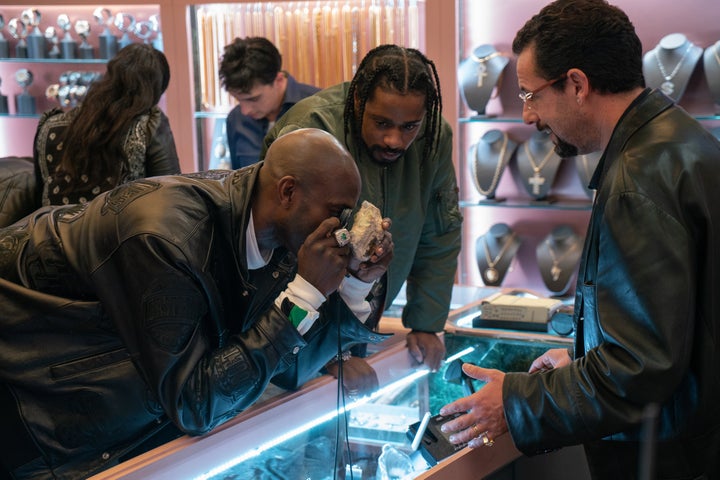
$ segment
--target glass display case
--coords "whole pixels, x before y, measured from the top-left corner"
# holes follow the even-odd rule
[[[449,356],[441,370],[434,372],[413,366],[400,335],[368,358],[379,376],[380,388],[370,396],[360,398],[342,397],[334,379],[324,376],[314,380],[297,392],[281,392],[261,402],[204,437],[184,437],[109,470],[92,479],[175,479],[182,478],[222,480],[255,478],[322,479],[338,478],[369,479],[402,478],[457,478],[458,471],[470,471],[478,475],[489,474],[520,457],[507,434],[497,439],[494,449],[461,449],[432,466],[421,442],[419,450],[411,450],[413,436],[408,434],[408,427],[421,419],[426,412],[436,414],[443,405],[466,394],[467,383],[454,377],[449,368],[455,360],[508,371],[526,371],[533,359],[549,348],[569,345],[569,338],[537,334],[513,337],[512,332],[487,337],[479,331],[461,328],[444,336]],[[404,464],[404,476],[382,475],[393,465]],[[474,314],[477,307],[459,311],[458,319]],[[482,388],[482,384],[472,380],[474,389]]]

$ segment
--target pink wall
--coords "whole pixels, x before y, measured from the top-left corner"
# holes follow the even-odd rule
[[[570,224],[579,235],[584,236],[590,210],[558,209],[551,206],[532,208],[528,207],[486,206],[475,205],[463,209],[465,220],[463,236],[463,250],[460,257],[459,284],[482,285],[475,258],[475,240],[496,223],[505,223],[515,230],[522,243],[511,270],[504,279],[503,286],[530,288],[542,294],[550,294],[544,285],[537,267],[536,248],[553,228],[561,224]],[[698,46],[705,48],[720,39],[720,2],[716,0],[692,0],[683,2],[646,0],[618,0],[613,3],[624,9],[635,25],[646,52],[654,48],[661,38],[671,33],[682,33]],[[491,44],[499,51],[511,54],[511,45],[515,32],[547,2],[534,0],[513,1],[501,0],[460,0],[458,13],[459,21],[459,62],[468,57],[470,52],[479,45]],[[473,184],[465,157],[470,146],[486,132],[492,129],[506,130],[516,142],[522,142],[535,132],[535,128],[523,124],[519,121],[522,105],[517,96],[518,89],[514,58],[510,60],[500,85],[498,98],[489,101],[487,113],[497,115],[496,119],[483,122],[458,123],[456,130],[456,141],[461,194],[464,205],[474,205],[481,197]],[[700,61],[680,102],[691,113],[704,116],[720,113],[718,106],[713,105]],[[551,193],[559,198],[557,205],[566,202],[588,201],[572,160],[563,160]],[[513,172],[512,162],[501,178],[497,191],[498,195],[529,204],[533,203],[516,180],[517,172]],[[460,100],[459,117],[476,115]],[[708,127],[720,126],[720,117],[704,122]]]

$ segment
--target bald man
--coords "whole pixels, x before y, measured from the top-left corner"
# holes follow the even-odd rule
[[[4,439],[0,454],[4,471],[18,478],[85,478],[178,434],[202,435],[254,403],[270,381],[291,389],[315,375],[338,351],[338,327],[342,348],[383,339],[362,324],[371,312],[364,300],[373,282],[383,275],[392,256],[392,240],[389,233],[364,265],[353,259],[348,246],[339,246],[333,234],[343,210],[355,207],[361,187],[357,166],[342,145],[329,134],[317,129],[302,129],[277,139],[264,161],[240,170],[142,179],[117,188],[84,205],[45,207],[0,232],[0,328],[2,344],[0,355],[0,426]]]

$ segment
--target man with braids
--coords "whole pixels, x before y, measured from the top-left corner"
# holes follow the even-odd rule
[[[265,148],[286,132],[305,127],[323,128],[344,143],[357,163],[363,182],[360,201],[366,200],[376,205],[385,217],[391,217],[395,256],[387,272],[373,291],[373,301],[390,305],[406,282],[407,303],[402,314],[403,325],[411,329],[407,336],[408,349],[413,358],[434,370],[438,368],[445,354],[444,344],[437,334],[442,331],[447,318],[461,242],[461,216],[459,210],[455,169],[452,160],[452,130],[442,116],[442,102],[438,77],[434,63],[417,50],[393,45],[381,45],[372,50],[364,57],[352,81],[327,88],[299,102],[281,117],[265,138]],[[343,378],[349,390],[370,388],[373,373],[362,359],[351,357],[345,361]],[[328,366],[332,374],[337,366]]]

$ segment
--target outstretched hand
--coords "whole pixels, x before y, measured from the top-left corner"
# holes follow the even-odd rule
[[[486,383],[483,387],[471,395],[459,399],[441,408],[439,413],[444,416],[449,416],[456,413],[464,414],[442,425],[442,432],[453,434],[448,439],[455,444],[468,443],[470,447],[479,447],[487,444],[509,430],[504,415],[502,396],[502,390],[505,374],[499,370],[487,369],[466,363],[463,366],[463,371],[470,377]]]

